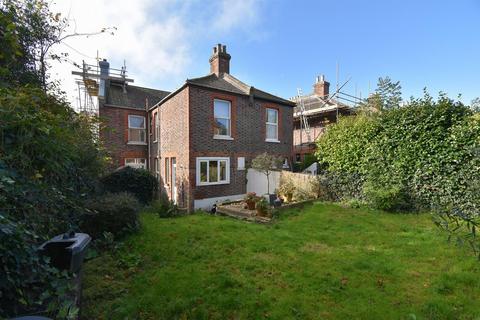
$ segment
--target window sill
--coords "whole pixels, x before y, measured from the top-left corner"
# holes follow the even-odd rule
[[[201,182],[197,183],[197,186],[206,186],[221,185],[230,184],[230,182],[228,181],[224,182],[214,182],[210,183],[206,182]]]
[[[219,135],[215,135],[214,134],[213,139],[220,140],[233,140],[235,139],[230,136],[223,136]]]
[[[276,143],[280,143],[280,141],[275,139],[266,139],[265,142]]]
[[[127,145],[147,145],[147,143],[145,142],[141,142],[129,141],[128,140]]]

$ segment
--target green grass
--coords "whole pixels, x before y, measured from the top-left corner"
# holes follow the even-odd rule
[[[149,213],[142,214],[143,230],[127,239],[122,248],[114,254],[107,254],[86,263],[85,271],[83,319],[480,319],[480,264],[466,248],[458,248],[446,242],[446,236],[433,225],[429,215],[412,215],[390,214],[364,209],[347,209],[331,204],[316,203],[301,210],[294,210],[269,226],[248,223],[223,217],[198,214],[172,219],[161,219]]]

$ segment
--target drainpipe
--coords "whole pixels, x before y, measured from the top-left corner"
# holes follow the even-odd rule
[[[151,171],[150,150],[150,126],[150,116],[148,111],[149,107],[149,105],[148,98],[145,99],[146,117],[146,124],[147,130],[146,137],[148,142],[147,143],[147,167],[149,171]]]

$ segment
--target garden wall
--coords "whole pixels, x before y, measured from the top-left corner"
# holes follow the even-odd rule
[[[247,176],[247,185],[246,192],[254,192],[258,195],[262,195],[267,193],[267,180],[266,175],[254,169],[248,169]],[[270,193],[274,193],[279,186],[280,182],[281,171],[272,171],[269,178],[270,182]]]
[[[311,190],[312,181],[316,181],[316,176],[308,174],[300,173],[295,173],[288,171],[273,171],[270,175],[270,193],[274,193],[277,188],[279,187],[281,179],[290,179],[298,189],[299,188],[305,190]],[[267,193],[267,179],[265,174],[253,169],[248,169],[247,176],[247,192],[254,192],[258,195],[262,195]]]

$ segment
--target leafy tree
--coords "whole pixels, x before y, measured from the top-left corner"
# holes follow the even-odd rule
[[[264,153],[257,156],[257,157],[252,160],[252,168],[266,175],[267,179],[267,192],[270,193],[269,182],[269,177],[272,171],[279,169],[282,165],[282,158],[266,153]]]
[[[51,49],[56,45],[71,37],[90,36],[108,32],[112,35],[115,28],[103,28],[97,32],[87,33],[76,32],[66,33],[69,22],[67,18],[62,18],[61,14],[51,12],[48,2],[41,0],[4,0],[0,5],[0,35],[2,33],[0,55],[0,85],[9,87],[21,84],[27,84],[40,85],[45,92],[52,85],[48,78],[48,70],[50,61],[68,61],[68,53],[52,54]]]
[[[393,82],[388,76],[384,78],[380,77],[378,80],[377,87],[375,91],[381,101],[381,110],[399,108],[402,101],[401,92],[401,86],[399,81]]]
[[[480,97],[478,97],[476,98],[471,101],[471,105],[470,106],[473,111],[477,113],[479,113],[480,111]]]

